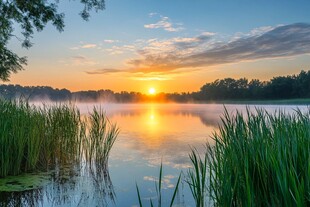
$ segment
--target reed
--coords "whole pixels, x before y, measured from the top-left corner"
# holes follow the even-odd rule
[[[226,110],[222,120],[223,124],[219,127],[219,132],[214,134],[215,146],[209,146],[207,154],[209,161],[210,187],[209,192],[215,206],[225,207],[226,206],[288,206],[310,206],[310,158],[309,154],[310,150],[310,111],[303,113],[299,110],[292,114],[287,114],[283,112],[279,111],[274,114],[269,114],[263,110],[257,109],[253,113],[248,109],[246,115],[237,112],[237,115],[230,115]]]
[[[207,178],[208,160],[208,156],[206,155],[202,158],[199,154],[199,152],[194,148],[189,155],[192,165],[193,168],[188,169],[188,178],[186,182],[188,183],[190,189],[196,205],[196,207],[204,207],[206,203],[207,187],[207,182],[206,184]]]
[[[75,107],[69,104],[61,104],[50,106],[36,107],[23,100],[16,101],[0,100],[0,177],[4,177],[8,175],[17,175],[26,172],[45,169],[61,165],[71,164],[75,162],[79,162],[83,157],[83,152],[89,151],[83,143],[89,140],[97,140],[94,145],[96,148],[96,159],[100,159],[101,162],[107,163],[109,153],[118,134],[118,129],[116,125],[111,125],[112,127],[108,129],[108,121],[104,114],[99,111],[95,110],[90,114],[91,120],[89,127],[81,117],[79,110]],[[87,126],[91,129],[87,130]]]
[[[94,161],[102,166],[107,166],[108,158],[113,145],[119,133],[119,129],[116,124],[112,124],[107,117],[104,111],[100,108],[94,107],[92,112],[89,117],[87,117],[86,121],[89,126],[88,136],[84,140],[84,152],[85,156],[89,163],[93,163],[91,162]]]

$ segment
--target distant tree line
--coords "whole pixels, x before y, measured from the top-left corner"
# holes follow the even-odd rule
[[[291,99],[306,98],[310,98],[310,71],[301,71],[298,75],[282,76],[272,78],[270,81],[262,81],[255,79],[248,81],[245,77],[237,80],[230,78],[215,81],[211,83],[208,83],[202,86],[199,92],[192,94],[195,101],[196,100],[261,100],[268,100]]]
[[[270,81],[262,81],[255,79],[249,81],[249,80],[245,78],[237,79],[227,78],[208,83],[207,83],[201,87],[200,91],[188,93],[160,93],[152,96],[143,94],[138,92],[128,92],[124,91],[120,92],[114,92],[110,90],[100,90],[96,91],[92,90],[86,91],[71,92],[66,89],[53,89],[52,87],[44,86],[37,86],[25,87],[18,85],[0,85],[0,97],[7,99],[11,99],[24,98],[33,101],[40,100],[53,101],[66,101],[89,102],[95,102],[99,101],[106,102],[124,103],[147,102],[153,101],[154,102],[197,102],[212,101],[235,100],[270,100],[293,99],[299,99],[310,98],[310,71],[301,71],[298,75],[282,76],[272,78]]]

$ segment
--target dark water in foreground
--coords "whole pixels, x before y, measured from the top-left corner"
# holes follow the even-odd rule
[[[210,104],[108,104],[100,106],[106,111],[111,121],[117,123],[121,131],[112,151],[109,161],[109,171],[103,171],[100,167],[96,166],[89,168],[83,163],[45,173],[24,175],[18,178],[14,177],[0,180],[0,186],[15,187],[17,191],[8,193],[0,192],[0,205],[6,206],[9,202],[12,206],[119,206],[138,206],[138,199],[136,191],[136,182],[139,186],[143,201],[149,206],[149,198],[156,199],[156,194],[154,181],[158,179],[160,162],[163,162],[163,206],[167,206],[179,174],[183,172],[185,176],[190,164],[188,156],[191,147],[196,147],[202,151],[206,142],[212,143],[211,134],[217,130],[224,109],[223,105]],[[182,181],[176,200],[176,206],[195,206],[186,183]],[[266,105],[260,107],[272,112],[281,109],[291,113],[297,106],[286,106]],[[232,112],[237,110],[245,111],[246,105],[227,105],[227,111]],[[82,114],[87,114],[94,105],[90,104],[78,104]],[[21,185],[26,187],[28,179],[30,183],[26,191],[22,191]],[[300,106],[300,110],[305,110],[307,106]],[[34,183],[38,183],[38,187],[30,186]],[[255,106],[251,106],[252,111]]]

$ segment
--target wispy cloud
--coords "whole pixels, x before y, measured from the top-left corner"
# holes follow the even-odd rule
[[[128,68],[122,70],[100,69],[95,73],[87,72],[90,74],[101,74],[119,72],[121,71],[128,74],[132,78],[142,80],[155,79],[159,79],[163,80],[190,72],[201,70],[206,70],[210,66],[247,61],[253,61],[272,58],[285,58],[310,53],[310,24],[304,23],[295,23],[297,24],[284,25],[273,27],[265,27],[253,29],[246,35],[242,35],[238,38],[231,38],[225,41],[218,39],[215,33],[205,32],[193,37],[180,37],[164,40],[152,39],[148,41],[142,41],[145,45],[137,50],[138,58],[134,58],[127,61]]]
[[[73,65],[80,66],[87,65],[89,66],[98,64],[95,61],[85,56],[79,55],[75,56],[72,56],[70,59]]]
[[[159,15],[160,16],[160,20],[155,23],[149,24],[145,24],[144,27],[148,29],[163,29],[170,32],[177,32],[183,30],[182,23],[173,24],[168,16],[163,16]],[[149,16],[151,17],[156,16],[159,14],[155,13],[150,13]]]
[[[78,46],[71,47],[70,49],[72,50],[87,49],[98,48],[98,45],[96,44],[90,43],[86,43],[88,44],[82,44]]]
[[[152,17],[159,14],[155,12],[151,12],[150,14],[149,12],[149,17]]]
[[[86,71],[87,74],[109,74],[114,73],[125,72],[122,70],[116,69],[110,68],[112,69],[104,68],[106,69],[101,69],[90,71]]]
[[[124,45],[122,46],[113,46],[110,48],[105,49],[105,51],[109,53],[111,55],[117,55],[122,54],[126,52],[134,52],[136,49],[134,45]]]
[[[105,43],[109,43],[110,44],[119,42],[119,40],[105,39],[104,41]]]
[[[84,44],[86,45],[82,45],[81,48],[87,49],[92,48],[94,48],[98,46],[95,44]]]

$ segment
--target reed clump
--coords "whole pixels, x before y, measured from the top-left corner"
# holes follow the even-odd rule
[[[208,146],[208,160],[210,181],[209,192],[215,206],[225,207],[226,206],[285,206],[310,206],[310,111],[302,113],[299,109],[290,115],[280,111],[273,114],[269,114],[264,110],[257,109],[253,113],[248,109],[245,116],[239,112],[235,115],[230,115],[226,110],[222,120],[222,125],[214,136],[215,146]]]
[[[108,158],[113,145],[119,133],[119,129],[116,124],[112,124],[108,119],[104,111],[100,108],[95,107],[90,115],[86,119],[87,126],[88,132],[88,137],[83,141],[84,147],[84,154],[88,163],[92,164],[94,161],[96,165],[100,165],[104,167],[107,167]]]
[[[207,175],[208,165],[208,156],[201,157],[199,154],[198,150],[194,148],[189,155],[192,165],[193,168],[188,169],[188,178],[186,181],[188,184],[195,202],[196,206],[197,207],[204,207],[206,203],[207,189],[207,179],[208,173]]]
[[[0,100],[0,177],[4,177],[8,175],[17,175],[26,172],[45,169],[52,167],[69,164],[80,161],[85,157],[84,152],[86,151],[84,143],[98,135],[102,137],[113,137],[114,141],[111,143],[111,139],[103,140],[95,145],[98,147],[100,145],[104,153],[97,154],[97,158],[106,163],[111,149],[118,133],[118,129],[115,125],[110,129],[103,130],[95,126],[95,122],[90,124],[91,133],[88,133],[86,121],[82,119],[79,110],[75,107],[69,104],[61,104],[50,106],[36,107],[23,100],[16,101],[6,100]],[[95,109],[93,114],[89,116],[96,116],[99,123],[103,123],[108,119],[102,114],[99,115]]]

